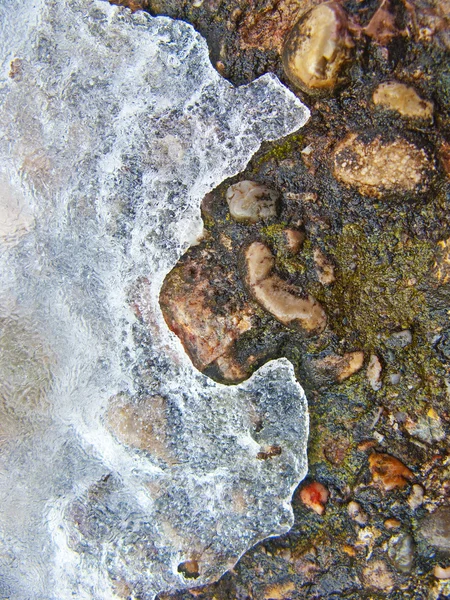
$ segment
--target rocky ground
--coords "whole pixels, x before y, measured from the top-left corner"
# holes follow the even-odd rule
[[[311,0],[120,0],[120,4],[189,21],[208,41],[212,63],[225,78],[240,86],[269,71],[274,73],[311,108],[311,120],[299,133],[263,146],[244,172],[210,192],[201,206],[206,231],[200,244],[190,249],[168,276],[161,292],[161,304],[167,323],[180,338],[196,367],[216,380],[231,384],[246,379],[257,367],[273,357],[289,357],[307,394],[310,408],[309,475],[294,494],[295,527],[284,537],[266,540],[244,555],[235,568],[214,585],[162,596],[160,600],[203,599],[391,598],[440,599],[450,595],[449,429],[450,309],[450,67],[450,3],[430,0],[368,0],[327,3]],[[263,453],[260,460],[271,460],[276,448]]]

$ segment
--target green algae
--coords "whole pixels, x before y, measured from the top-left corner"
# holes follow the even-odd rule
[[[251,171],[256,172],[261,166],[271,160],[275,160],[280,161],[290,157],[295,151],[299,150],[304,138],[303,134],[294,133],[274,143],[272,142],[271,147],[268,151],[264,152],[254,160]]]

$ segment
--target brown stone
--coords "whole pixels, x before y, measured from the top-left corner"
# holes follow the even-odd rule
[[[335,281],[334,267],[329,258],[318,248],[315,248],[313,254],[314,261],[316,265],[316,273],[319,280],[323,285],[328,285]]]
[[[272,584],[265,587],[263,599],[266,600],[289,600],[292,596],[292,594],[295,590],[295,585],[293,581],[283,582],[284,583]]]
[[[167,419],[167,404],[165,399],[160,396],[149,397],[143,400],[135,401],[125,396],[119,396],[112,399],[106,415],[106,426],[120,442],[131,447],[149,452],[152,456],[169,464],[174,464],[176,460],[170,449]]]
[[[369,456],[369,465],[372,475],[372,483],[379,486],[386,491],[390,491],[396,488],[402,488],[406,486],[409,480],[411,480],[414,476],[413,472],[408,468],[399,460],[387,454],[375,452]]]
[[[238,27],[238,32],[240,40],[240,47],[243,49],[254,48],[261,50],[270,50],[274,49],[280,51],[286,37],[290,30],[301,14],[321,0],[272,0],[261,10],[255,10],[252,5],[243,15],[239,13],[240,23]]]
[[[387,592],[391,591],[394,586],[394,580],[393,575],[384,560],[372,560],[363,570],[363,579],[365,586]]]
[[[236,280],[231,272],[221,266],[214,255],[209,255],[206,250],[198,256],[185,258],[180,265],[171,271],[165,280],[160,293],[160,303],[164,317],[168,326],[180,339],[193,364],[201,371],[214,364],[222,375],[224,380],[234,382],[245,379],[249,374],[245,367],[235,361],[232,352],[233,344],[241,335],[252,327],[253,312],[250,306],[244,302],[236,290]]]
[[[323,358],[310,360],[309,367],[313,376],[318,382],[342,382],[357,372],[362,368],[364,359],[364,353],[360,351],[346,353],[341,356],[333,354],[327,356]]]
[[[303,16],[292,29],[283,47],[282,59],[285,72],[289,79],[297,86],[307,92],[315,92],[323,90],[331,90],[344,81],[343,68],[350,58],[353,42],[349,32],[346,13],[337,2],[325,2],[314,8]]]
[[[247,288],[255,300],[283,324],[294,326],[310,335],[321,333],[326,325],[326,316],[320,304],[311,295],[303,293],[295,287],[289,285],[273,272],[275,263],[271,250],[264,244],[260,242],[253,242],[245,251],[246,280]]]

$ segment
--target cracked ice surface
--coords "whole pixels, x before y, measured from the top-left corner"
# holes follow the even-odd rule
[[[287,530],[292,522],[290,494],[306,472],[307,407],[304,395],[285,359],[269,363],[244,384],[229,388],[215,383],[195,371],[176,338],[166,329],[158,305],[158,292],[165,275],[201,231],[199,204],[203,195],[226,178],[242,170],[263,139],[276,139],[301,127],[309,111],[271,75],[236,90],[210,66],[206,44],[188,24],[128,11],[90,0],[4,0],[0,7],[0,159],[0,377],[0,598],[57,600],[130,596],[151,599],[159,590],[186,587],[216,579],[258,540]],[[130,301],[144,284],[146,291],[145,330]],[[177,565],[188,560],[197,561],[200,577],[186,580]],[[271,443],[282,447],[282,454],[264,462],[255,455]]]

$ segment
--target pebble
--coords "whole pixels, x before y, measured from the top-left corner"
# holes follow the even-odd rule
[[[361,507],[360,504],[354,501],[350,501],[347,508],[348,513],[351,519],[358,523],[360,525],[366,525],[368,520],[367,515]]]
[[[436,565],[433,572],[435,577],[438,579],[450,579],[450,566],[446,567],[443,567],[439,565]]]
[[[268,219],[277,215],[277,210],[279,199],[279,194],[275,191],[270,189],[266,186],[250,180],[244,180],[228,187],[226,194],[226,199],[229,207],[230,213],[234,220],[245,223],[256,223],[262,220]]]
[[[430,445],[437,442],[441,442],[445,437],[445,432],[443,428],[441,419],[434,409],[430,408],[425,416],[421,414],[415,422],[412,418],[407,417],[405,421],[405,427],[409,434],[418,439]]]
[[[337,180],[356,189],[362,194],[366,196],[379,198],[388,193],[396,193],[415,192],[427,189],[429,182],[429,174],[434,168],[425,151],[400,136],[392,141],[383,140],[379,134],[370,140],[361,134],[351,133],[338,144],[334,153],[334,174]]]
[[[350,59],[354,45],[348,29],[347,15],[337,2],[327,2],[319,5],[308,12],[296,23],[286,40],[283,48],[282,59],[285,72],[290,81],[308,93],[324,90],[331,90],[344,81],[343,68]]]
[[[397,81],[383,82],[377,87],[373,95],[373,100],[374,104],[399,113],[402,117],[415,119],[430,120],[433,114],[433,103],[422,99],[413,88]]]
[[[313,253],[313,256],[316,267],[316,273],[319,281],[324,285],[328,285],[335,281],[334,267],[331,262],[320,249],[316,248]]]
[[[367,378],[373,390],[376,391],[380,390],[382,386],[381,377],[382,368],[381,363],[379,359],[376,355],[371,355],[369,361],[367,368]]]
[[[328,489],[322,484],[318,482],[313,482],[301,488],[299,495],[302,502],[308,507],[318,514],[323,515],[327,501],[328,501],[329,493]]]
[[[407,501],[409,506],[410,506],[411,510],[415,510],[423,504],[424,500],[424,489],[418,484],[413,484],[412,489]]]
[[[412,340],[412,334],[410,330],[407,329],[393,334],[386,340],[386,347],[393,349],[404,348],[411,344]]]
[[[305,238],[305,232],[293,229],[285,229],[283,233],[284,237],[285,246],[288,253],[294,255],[298,253],[301,249],[303,245]]]
[[[325,312],[317,300],[308,294],[302,294],[300,290],[291,286],[277,275],[273,273],[275,262],[274,256],[268,246],[260,242],[254,242],[245,250],[246,282],[248,290],[258,303],[283,324],[295,326],[308,334],[319,334],[324,330],[327,320]]]
[[[369,457],[369,465],[372,475],[372,483],[379,486],[386,491],[390,491],[396,488],[402,488],[406,486],[409,480],[414,477],[414,473],[399,460],[387,454],[374,452]]]
[[[365,569],[363,569],[363,579],[365,586],[388,592],[392,590],[394,586],[394,580],[393,575],[384,560],[371,560]]]
[[[446,551],[450,550],[450,506],[441,506],[431,514],[426,516],[422,521],[419,527],[418,531],[421,536],[424,537],[429,544],[441,550]]]
[[[314,359],[310,361],[311,369],[316,379],[334,382],[342,382],[357,372],[362,368],[364,359],[364,353],[360,351],[346,353],[342,356],[331,354],[323,358]]]
[[[384,523],[384,526],[388,529],[396,529],[400,527],[401,526],[401,522],[397,519],[393,518],[389,518],[391,519],[387,519]]]
[[[415,544],[411,535],[406,533],[402,533],[391,538],[388,549],[388,555],[394,567],[399,571],[403,573],[409,573],[411,570],[414,563]]]

